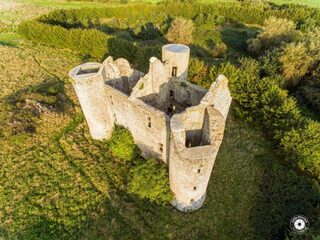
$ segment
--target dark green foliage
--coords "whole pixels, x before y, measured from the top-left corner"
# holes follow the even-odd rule
[[[121,39],[117,38],[110,38],[108,41],[109,54],[115,58],[123,58],[127,59],[130,63],[134,63],[135,60],[137,55],[138,49],[138,47],[133,44],[133,43],[126,40]]]
[[[295,165],[302,171],[314,176],[320,180],[320,125],[318,122],[308,121],[303,128],[293,129],[285,134],[281,141],[281,145],[285,152],[286,160],[291,164]]]
[[[196,84],[207,88],[210,86],[210,82],[207,81],[207,76],[209,72],[208,66],[206,66],[204,62],[196,58],[191,58],[190,60],[189,67],[188,71],[189,81]]]
[[[139,47],[139,49],[137,52],[136,58],[134,62],[138,69],[144,72],[148,72],[149,68],[149,61],[151,57],[156,57],[159,59],[161,59],[161,46],[147,46],[143,47]]]
[[[124,161],[133,161],[139,154],[138,148],[137,147],[134,142],[134,140],[131,134],[128,130],[124,128],[119,126],[115,126],[113,130],[112,136],[109,145],[110,150],[113,155],[117,158],[119,158]]]
[[[303,172],[319,180],[320,176],[319,158],[320,154],[319,127],[318,123],[311,123],[302,117],[295,100],[291,97],[289,97],[287,91],[280,88],[276,81],[269,78],[260,78],[259,73],[259,63],[251,59],[242,59],[239,71],[234,67],[227,65],[218,71],[225,73],[229,78],[233,98],[240,104],[242,113],[246,118],[260,120],[263,126],[272,136],[276,143],[281,143],[280,148],[287,161],[293,166]]]
[[[160,204],[167,203],[173,200],[173,196],[170,190],[169,184],[169,180],[167,174],[167,169],[155,159],[149,159],[137,165],[130,170],[131,179],[128,185],[128,192],[138,196],[142,199],[146,199]]]
[[[172,196],[169,185],[168,173],[166,167],[159,163],[157,160],[153,159],[146,160],[140,157],[140,152],[137,146],[135,145],[134,140],[130,132],[125,128],[116,125],[114,128],[111,139],[108,143],[109,148],[114,158],[109,160],[106,164],[106,168],[108,176],[116,188],[126,190],[131,194],[137,195],[139,199],[145,199],[160,204],[164,204],[169,202],[172,200]]]
[[[303,98],[307,103],[309,105],[314,108],[317,113],[320,113],[320,78],[316,77],[318,78],[311,78],[307,79],[305,83],[298,89],[298,92]]]
[[[19,27],[19,32],[28,39],[32,41],[42,43],[56,47],[68,48],[76,51],[83,54],[91,56],[95,58],[100,58],[105,55],[108,49],[107,46],[107,40],[109,36],[97,30],[93,29],[87,29],[83,30],[79,29],[72,29],[68,30],[60,26],[53,26],[35,21],[31,21],[23,23]]]
[[[144,40],[150,40],[155,39],[161,36],[161,33],[158,27],[156,26],[153,25],[155,24],[148,22],[150,23],[144,24],[146,25],[141,26],[140,32],[137,35],[138,38]]]

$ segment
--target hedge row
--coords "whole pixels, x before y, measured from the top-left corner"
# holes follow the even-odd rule
[[[273,138],[286,162],[303,173],[313,177],[320,182],[320,123],[306,118],[302,115],[294,98],[288,96],[288,92],[280,87],[275,79],[265,78],[260,78],[259,71],[259,64],[256,60],[250,59],[242,59],[240,69],[230,64],[226,64],[218,69],[213,70],[217,73],[224,73],[230,79],[230,88],[234,99],[238,102],[241,107],[241,113],[245,116],[261,122],[262,126],[266,129],[269,136]]]
[[[90,8],[77,9],[57,10],[45,16],[40,16],[39,21],[54,25],[60,25],[67,28],[82,27],[88,27],[93,25],[99,23],[101,19],[112,18],[120,19],[124,23],[130,26],[139,22],[145,22],[162,23],[169,17],[174,18],[180,16],[190,19],[194,19],[198,16],[204,14],[210,18],[224,17],[224,21],[241,22],[251,24],[262,24],[264,20],[272,16],[290,19],[300,25],[311,19],[318,24],[320,23],[320,9],[294,5],[273,6],[265,4],[231,3],[218,3],[210,4],[188,3],[178,3],[164,3],[156,5],[152,4],[141,4],[126,6],[103,8],[96,9]]]
[[[102,57],[108,51],[107,45],[107,41],[110,37],[110,36],[99,31],[94,29],[66,29],[60,26],[53,26],[33,20],[21,24],[19,27],[19,33],[23,35],[27,39],[32,41],[37,42],[43,43],[51,46],[63,48],[68,48],[76,51],[83,54],[98,58]]]

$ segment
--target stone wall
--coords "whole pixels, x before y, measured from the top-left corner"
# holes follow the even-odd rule
[[[105,85],[105,89],[110,107],[110,117],[113,121],[113,123],[121,125],[129,129],[133,136],[136,143],[141,150],[144,157],[155,157],[162,160],[165,163],[167,163],[169,147],[168,146],[170,130],[168,117],[162,112],[150,106],[138,99],[134,98],[130,98],[125,94],[120,92],[116,89],[108,85]]]

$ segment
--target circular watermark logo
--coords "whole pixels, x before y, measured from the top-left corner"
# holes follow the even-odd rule
[[[293,232],[298,233],[303,233],[307,231],[309,227],[309,221],[305,216],[301,215],[297,215],[291,219],[290,223],[290,227]]]

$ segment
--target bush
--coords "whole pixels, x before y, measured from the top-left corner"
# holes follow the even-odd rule
[[[134,63],[137,68],[138,69],[143,72],[148,72],[150,63],[149,61],[151,57],[156,57],[159,59],[161,59],[161,46],[146,46],[144,47],[140,47],[138,51],[137,52],[136,57],[133,63]]]
[[[229,78],[230,87],[233,97],[240,105],[244,115],[260,121],[263,127],[273,134],[272,136],[275,142],[280,144],[279,146],[287,162],[291,163],[293,167],[298,169],[320,181],[320,134],[320,123],[309,121],[302,117],[297,105],[294,99],[288,96],[287,91],[280,88],[275,80],[268,78],[260,78],[259,73],[259,63],[251,59],[242,59],[240,62],[241,66],[239,70],[231,65],[226,65],[218,70],[218,72],[226,74]]]
[[[109,145],[110,150],[113,155],[114,156],[121,159],[121,160],[128,161],[132,161],[138,157],[139,153],[138,149],[134,142],[134,140],[131,134],[128,130],[124,128],[119,126],[115,126],[113,130],[112,136]]]
[[[248,40],[248,51],[254,54],[260,54],[269,49],[274,47],[278,47],[284,42],[291,42],[295,40],[299,37],[299,31],[296,30],[296,27],[294,22],[286,19],[282,19],[274,17],[269,17],[264,23],[262,28],[262,32],[256,38]]]
[[[312,57],[308,56],[308,51],[303,43],[291,43],[286,46],[279,60],[281,64],[282,68],[282,73],[284,77],[285,81],[285,87],[290,88],[295,87],[299,84],[301,79],[306,75],[312,63]]]
[[[193,36],[192,36],[194,29],[193,21],[178,17],[172,23],[170,27],[166,36],[169,41],[174,43],[187,44],[191,44],[193,40]]]
[[[316,112],[320,113],[320,78],[318,77],[314,77],[306,80],[302,86],[298,89],[298,92],[303,98],[307,103],[309,106],[313,107]]]
[[[140,158],[140,152],[138,148],[135,144],[132,135],[126,128],[119,126],[115,126],[113,130],[112,137],[109,142],[109,148],[115,159],[109,159],[106,165],[106,169],[109,177],[115,186],[137,196],[142,199],[150,200],[159,204],[170,202],[172,199],[172,195],[170,191],[168,174],[166,167],[154,159],[145,160]]]
[[[224,43],[217,43],[213,48],[211,51],[211,55],[215,58],[223,57],[227,50],[227,45]]]
[[[136,59],[137,53],[139,48],[132,43],[126,40],[121,39],[117,38],[110,38],[108,41],[108,43],[109,55],[113,56],[115,58],[123,58],[127,59],[130,63],[134,63],[134,62]]]
[[[144,161],[136,166],[130,171],[131,179],[128,185],[128,192],[138,196],[142,199],[146,199],[156,203],[161,204],[167,203],[174,199],[170,189],[168,175],[165,166],[161,165],[157,160],[153,159],[148,160]]]
[[[203,61],[196,58],[191,58],[190,61],[189,65],[188,74],[189,81],[196,84],[204,87],[208,87],[207,81],[207,77],[209,70],[208,68]]]
[[[320,126],[319,122],[309,121],[303,128],[297,129],[293,129],[285,134],[281,141],[281,145],[284,151],[286,158],[288,162],[297,166],[302,172],[306,172],[311,175],[316,177],[319,182],[320,178]]]

